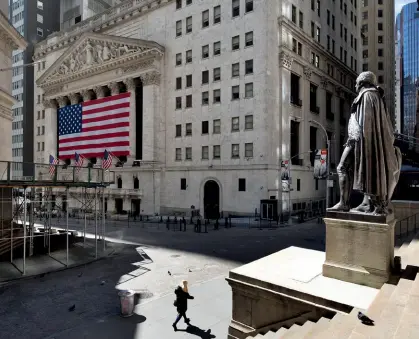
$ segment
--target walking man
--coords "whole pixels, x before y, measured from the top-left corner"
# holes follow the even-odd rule
[[[187,305],[187,300],[190,299],[194,299],[194,297],[190,295],[189,296],[188,287],[188,282],[184,279],[175,290],[176,299],[174,303],[175,308],[176,307],[178,314],[175,321],[172,325],[175,331],[177,331],[177,324],[183,316],[183,318],[185,323],[189,325],[190,321],[190,319],[186,317]]]

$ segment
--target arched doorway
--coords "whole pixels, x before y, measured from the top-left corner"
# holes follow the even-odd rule
[[[208,180],[204,186],[204,218],[212,219],[216,219],[220,217],[219,209],[220,201],[220,188],[217,182],[213,180]]]

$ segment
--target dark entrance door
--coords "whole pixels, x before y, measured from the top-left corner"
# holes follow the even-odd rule
[[[131,202],[131,212],[134,217],[138,217],[140,214],[140,204],[141,200],[139,199],[132,199]]]
[[[119,198],[116,198],[115,201],[115,209],[117,214],[122,214],[123,208],[123,199]]]
[[[219,218],[220,189],[218,184],[214,180],[210,180],[205,183],[204,188],[204,218],[215,219]]]

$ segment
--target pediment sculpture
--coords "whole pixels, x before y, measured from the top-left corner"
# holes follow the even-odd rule
[[[133,46],[125,44],[114,42],[103,41],[91,39],[87,39],[84,43],[75,50],[69,57],[65,58],[56,71],[50,76],[51,78],[58,77],[90,68],[90,67],[104,63],[121,57],[148,49],[147,47]]]

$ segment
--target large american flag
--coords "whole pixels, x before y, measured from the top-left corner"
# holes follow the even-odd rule
[[[117,156],[124,156],[129,155],[129,127],[130,105],[130,93],[123,93],[118,95],[102,98],[60,108],[58,114],[59,154],[61,159],[73,158],[76,152],[86,158],[101,157],[104,153],[105,149]]]

